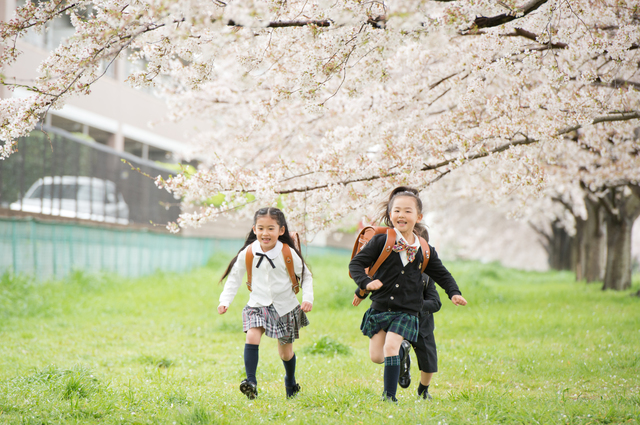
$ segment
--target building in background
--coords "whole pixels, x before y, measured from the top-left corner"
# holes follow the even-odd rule
[[[195,131],[196,122],[173,123],[166,119],[168,109],[165,102],[148,89],[135,89],[124,81],[136,68],[123,54],[109,64],[105,63],[104,76],[94,84],[89,95],[70,97],[62,109],[49,111],[39,126],[28,136],[18,139],[18,151],[0,163],[0,215],[35,215],[45,220],[54,215],[57,220],[73,218],[133,225],[161,227],[176,219],[180,211],[177,200],[169,193],[157,189],[150,178],[160,175],[166,177],[179,169],[168,165],[179,162],[196,165],[197,161],[191,160],[186,143],[189,131]],[[15,63],[0,69],[6,83],[31,85],[38,76],[37,68],[52,52],[75,32],[68,15],[63,15],[48,24],[45,32],[30,31],[15,43],[21,53]],[[17,7],[24,5],[26,0],[1,0],[0,5],[0,21],[11,20]],[[30,96],[29,91],[19,88],[12,90],[0,84],[0,98]],[[51,185],[43,185],[44,190],[29,192],[29,188],[51,181]],[[103,187],[114,187],[115,195],[99,189]],[[90,181],[88,194],[81,183]],[[110,212],[118,201],[121,205]],[[73,181],[72,185],[62,183]]]
[[[132,64],[123,57],[119,57],[110,66],[106,66],[104,77],[94,84],[90,95],[73,97],[68,100],[61,110],[51,110],[45,118],[46,125],[64,130],[86,140],[108,146],[117,151],[127,152],[143,159],[162,162],[176,162],[178,157],[188,156],[186,143],[187,132],[196,123],[167,123],[164,119],[168,111],[164,101],[154,96],[151,91],[134,89],[124,82],[127,77],[134,69]],[[27,84],[37,78],[37,68],[53,49],[74,33],[69,16],[63,15],[49,24],[47,30],[40,33],[34,31],[16,42],[18,49],[23,52],[15,63],[9,67],[1,69],[6,81]],[[0,4],[0,21],[6,21],[13,17],[16,7],[24,4],[25,0],[3,0]],[[5,86],[0,86],[0,98],[29,96],[25,89],[8,90]]]

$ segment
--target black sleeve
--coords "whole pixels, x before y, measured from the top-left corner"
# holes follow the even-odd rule
[[[358,287],[355,292],[355,295],[359,297],[358,298],[362,299],[366,299],[369,293],[369,291],[364,290],[359,287]]]
[[[377,260],[381,253],[387,238],[387,234],[378,234],[373,237],[362,249],[359,253],[354,256],[349,264],[349,273],[360,289],[366,289],[367,284],[374,280],[365,273],[365,269],[371,267]]]
[[[441,308],[442,304],[438,293],[435,287],[434,281],[427,275],[423,274],[422,276],[425,283],[423,291],[423,304],[421,312],[424,313],[432,313],[438,312]]]
[[[429,275],[439,286],[443,288],[450,300],[455,295],[462,295],[460,290],[455,280],[449,271],[444,266],[439,258],[435,248],[430,246],[430,253],[431,251],[429,262],[426,268],[425,273]]]

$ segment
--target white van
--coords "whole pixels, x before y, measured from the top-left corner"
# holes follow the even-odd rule
[[[10,204],[10,209],[14,210],[66,217],[77,218],[105,222],[128,224],[129,208],[121,193],[117,193],[115,183],[111,181],[84,176],[49,176],[39,179],[29,188],[22,199]]]

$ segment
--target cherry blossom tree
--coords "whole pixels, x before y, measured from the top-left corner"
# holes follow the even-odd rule
[[[480,189],[486,198],[500,198],[516,191],[526,198],[542,194],[555,162],[562,160],[564,174],[588,169],[590,187],[611,187],[617,180],[637,184],[638,158],[631,153],[638,140],[629,138],[640,119],[639,77],[640,15],[636,2],[620,0],[436,1],[395,0],[387,2],[267,1],[225,2],[218,0],[55,0],[40,3],[26,3],[11,21],[0,24],[1,63],[11,63],[19,54],[14,41],[30,30],[41,30],[46,22],[63,13],[69,14],[77,32],[41,65],[41,78],[25,87],[35,95],[29,98],[1,100],[0,109],[2,156],[10,156],[15,138],[30,131],[50,108],[60,107],[69,96],[88,94],[101,73],[100,64],[122,55],[146,65],[128,78],[134,86],[152,86],[172,107],[172,120],[194,115],[212,121],[212,129],[192,135],[202,158],[207,158],[194,176],[179,175],[156,184],[173,192],[185,205],[196,204],[196,211],[184,214],[171,228],[201,223],[249,202],[286,205],[288,219],[312,232],[333,224],[376,203],[384,191],[399,183],[425,188],[457,169],[473,166],[490,170],[492,184]],[[610,167],[593,166],[593,151],[609,145],[624,158]],[[217,192],[227,195],[222,206],[210,205],[207,200]],[[2,84],[15,88],[18,83],[2,80]]]
[[[640,200],[637,182],[640,178],[638,130],[619,125],[613,126],[600,124],[591,131],[576,131],[566,138],[566,146],[552,154],[545,152],[537,160],[544,172],[546,185],[539,197],[533,200],[523,198],[523,194],[517,191],[505,196],[498,196],[493,202],[500,202],[526,219],[542,238],[542,242],[549,254],[549,263],[552,268],[574,270],[578,280],[595,281],[604,281],[603,289],[628,289],[631,285],[631,236],[633,223],[640,214]],[[482,186],[494,186],[495,182],[480,173],[472,173],[474,182],[471,192],[486,194],[480,190]],[[478,167],[466,167],[471,170]]]

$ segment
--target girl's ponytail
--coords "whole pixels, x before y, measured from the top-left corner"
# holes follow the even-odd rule
[[[227,267],[219,282],[221,284],[229,274],[234,264],[236,263],[239,253],[256,240],[257,240],[257,236],[252,228],[247,236],[244,244],[235,256],[230,262]],[[254,222],[255,224],[255,217]]]

